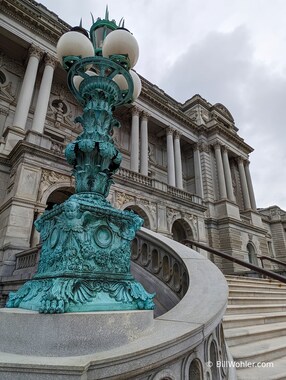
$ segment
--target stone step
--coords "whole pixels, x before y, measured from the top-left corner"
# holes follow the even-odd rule
[[[274,304],[267,304],[263,305],[259,304],[243,305],[230,305],[228,306],[226,311],[226,315],[241,314],[253,314],[266,313],[281,312],[285,312],[286,310],[286,305],[280,304],[276,304],[272,303]]]
[[[280,337],[275,337],[270,339],[266,339],[262,341],[255,342],[244,344],[238,346],[234,346],[231,348],[231,352],[235,361],[264,362],[270,362],[275,359],[281,358],[286,355],[286,340],[284,336]]]
[[[278,312],[276,313],[254,314],[249,314],[225,315],[223,321],[223,325],[225,329],[232,328],[248,326],[277,323],[282,322],[286,322],[286,312]]]
[[[285,322],[265,324],[261,325],[246,326],[237,328],[227,329],[225,331],[225,335],[229,347],[237,346],[238,345],[271,338],[280,336],[280,337],[284,336],[286,341],[286,320]]]
[[[286,297],[286,289],[284,290],[272,290],[271,292],[263,289],[264,290],[258,290],[256,291],[251,289],[247,290],[236,290],[235,288],[231,288],[231,290],[229,290],[229,296],[232,297],[265,297],[263,296],[274,298]]]
[[[272,279],[262,279],[258,278],[240,277],[231,277],[225,276],[226,279],[228,283],[235,283],[239,284],[240,283],[259,284],[263,285],[267,284],[272,285],[277,285],[286,286],[286,284],[282,282]]]
[[[228,305],[265,305],[269,305],[273,304],[277,305],[279,304],[286,305],[286,297],[279,297],[273,298],[275,297],[270,297],[271,295],[270,293],[268,297],[229,297],[228,300]]]
[[[257,285],[245,284],[240,284],[238,285],[234,284],[230,284],[228,283],[229,290],[247,290],[260,291],[262,290],[270,292],[275,291],[280,291],[278,290],[285,291],[286,289],[286,287],[282,287],[277,285],[270,285],[264,286],[266,285],[261,285],[255,284]]]
[[[260,363],[259,367],[243,368],[237,368],[237,380],[286,380],[286,361],[284,357],[278,359],[272,360],[269,364],[265,362]]]

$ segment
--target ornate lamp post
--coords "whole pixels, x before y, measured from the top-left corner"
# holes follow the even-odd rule
[[[140,80],[136,73],[129,70],[135,65],[138,58],[138,45],[135,39],[126,29],[118,27],[114,21],[109,21],[107,12],[104,20],[98,19],[91,27],[89,40],[87,32],[79,26],[61,37],[57,45],[58,56],[63,66],[68,73],[68,85],[70,90],[83,107],[83,114],[75,120],[82,124],[83,132],[71,143],[66,147],[65,154],[68,162],[72,165],[76,181],[76,191],[68,200],[43,214],[35,223],[37,229],[41,234],[42,248],[38,270],[34,277],[20,288],[17,292],[10,295],[7,306],[36,310],[43,313],[52,313],[109,310],[154,309],[153,294],[147,293],[141,284],[134,279],[130,272],[130,244],[136,233],[143,223],[142,219],[132,212],[115,209],[106,199],[112,182],[112,177],[121,164],[121,155],[115,146],[112,137],[112,128],[119,127],[119,123],[113,116],[113,110],[124,103],[131,102],[140,92]]]

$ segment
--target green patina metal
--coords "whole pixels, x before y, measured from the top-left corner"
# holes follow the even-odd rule
[[[108,7],[106,7],[105,19],[98,18],[95,22],[92,14],[93,24],[90,29],[90,34],[91,40],[94,46],[95,55],[101,55],[102,45],[103,42],[106,36],[112,31],[118,28],[117,24],[116,24],[115,20],[109,20],[109,14]],[[119,25],[120,27],[120,22]]]
[[[83,114],[75,120],[82,124],[83,132],[71,143],[66,148],[65,154],[68,162],[74,167],[73,171],[76,181],[76,193],[65,202],[44,213],[34,224],[41,235],[42,247],[37,273],[16,292],[10,294],[7,306],[36,310],[42,313],[55,313],[108,310],[154,309],[153,298],[154,294],[147,293],[141,284],[132,277],[130,270],[131,242],[137,231],[143,224],[143,220],[133,212],[118,210],[107,201],[110,187],[113,182],[112,177],[121,164],[121,155],[114,144],[112,133],[114,127],[119,127],[119,123],[113,116],[113,109],[132,100],[133,84],[130,74],[124,67],[108,59],[97,56],[89,58],[75,60],[72,56],[70,60],[71,66],[68,73],[68,84],[71,91],[79,102],[83,105]],[[118,74],[123,75],[128,85],[128,90],[122,92],[112,79]],[[74,84],[74,76],[82,78],[78,90]],[[87,69],[95,75],[87,75]]]

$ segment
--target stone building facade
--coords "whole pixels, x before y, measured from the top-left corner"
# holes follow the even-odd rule
[[[122,107],[116,114],[122,128],[114,130],[114,138],[123,156],[122,166],[115,176],[110,198],[111,203],[122,209],[132,209],[145,219],[145,227],[179,241],[188,238],[214,247],[241,259],[257,263],[257,255],[267,255],[286,260],[285,212],[277,207],[262,210],[257,209],[250,171],[250,155],[253,150],[239,135],[234,119],[228,109],[220,103],[212,105],[199,95],[195,95],[183,104],[179,103],[145,78],[141,78],[143,86],[141,96],[134,104]],[[81,130],[80,125],[74,123],[75,117],[81,113],[80,107],[69,91],[66,84],[66,74],[57,61],[55,49],[58,38],[71,27],[43,6],[32,0],[3,0],[1,4],[0,37],[0,278],[12,278],[15,270],[16,254],[34,247],[39,243],[39,237],[33,226],[34,221],[45,209],[63,201],[74,191],[74,180],[71,174],[71,168],[66,162],[63,154],[66,144],[73,140]],[[217,265],[227,272],[243,270],[214,258]]]

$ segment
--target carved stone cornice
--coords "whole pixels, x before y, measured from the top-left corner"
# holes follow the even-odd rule
[[[141,78],[142,82],[142,88],[141,97],[150,104],[154,107],[159,108],[161,112],[170,117],[181,122],[190,130],[196,134],[198,133],[198,128],[188,115],[181,111],[180,107],[182,106],[181,103],[177,102],[162,91],[156,91],[156,86],[153,85],[144,78]]]
[[[244,152],[248,154],[252,152],[253,152],[253,148],[244,141],[244,139],[230,131],[218,124],[215,124],[207,129],[207,134],[209,137],[214,134],[218,134],[223,137],[224,137],[229,141],[234,144],[240,149],[244,151]]]
[[[53,44],[56,44],[61,35],[69,30],[70,30],[71,26],[66,23],[51,12],[50,14],[46,7],[32,0],[1,0],[1,12],[18,23],[25,26],[28,29],[33,31],[37,35],[42,37]]]

